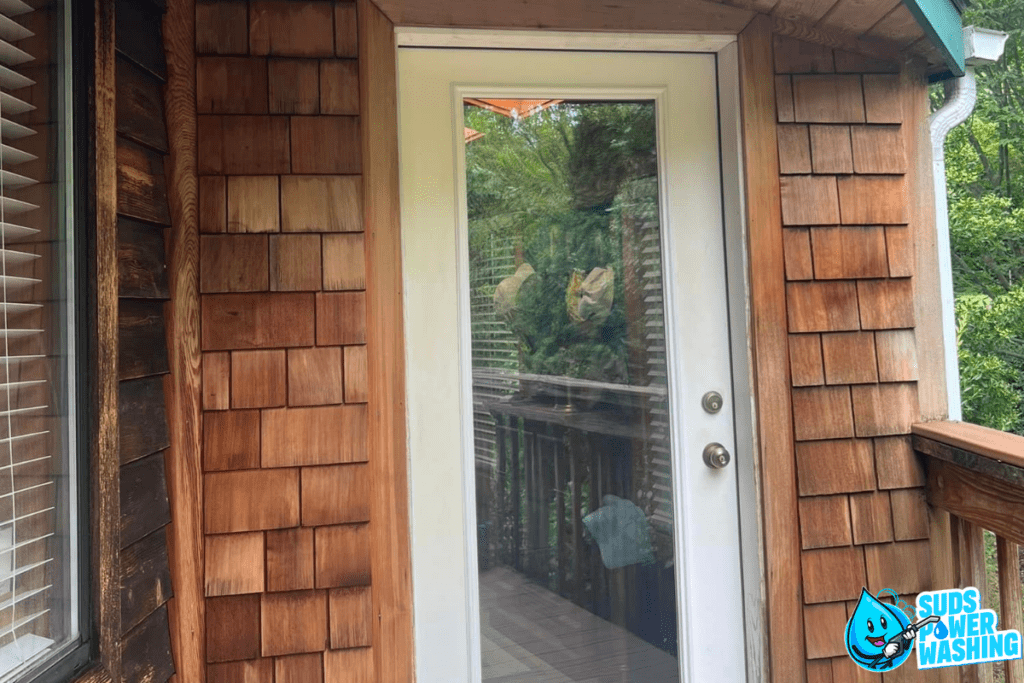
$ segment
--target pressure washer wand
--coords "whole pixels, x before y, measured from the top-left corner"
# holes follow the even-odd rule
[[[936,615],[931,615],[909,626],[902,632],[892,637],[887,643],[883,650],[883,654],[887,659],[891,659],[901,654],[906,651],[912,638],[916,637],[921,628],[929,624],[940,622],[940,617]]]

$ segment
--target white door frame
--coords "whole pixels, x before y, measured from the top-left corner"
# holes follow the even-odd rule
[[[750,331],[749,255],[744,196],[738,53],[735,35],[691,35],[586,33],[542,31],[459,30],[396,27],[396,47],[527,49],[583,51],[680,52],[714,53],[717,63],[724,236],[728,292],[735,450],[734,457],[738,490],[747,680],[751,683],[766,681],[767,637],[763,533],[761,515],[760,465],[757,454],[753,368],[753,343]],[[473,514],[472,492],[467,488],[464,514]],[[467,588],[476,588],[474,567],[467,567]],[[467,534],[475,548],[475,533]],[[479,671],[471,665],[471,673],[479,677]],[[479,634],[469,636],[479,645]]]

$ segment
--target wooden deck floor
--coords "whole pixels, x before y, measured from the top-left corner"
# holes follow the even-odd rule
[[[483,680],[492,683],[677,683],[678,666],[675,658],[623,629],[583,609],[506,568],[494,568],[480,575]]]

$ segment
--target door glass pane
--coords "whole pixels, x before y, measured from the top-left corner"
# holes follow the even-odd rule
[[[678,681],[675,564],[655,112],[654,102],[466,99],[465,118],[477,521],[483,677],[485,681],[641,681],[655,683]]]

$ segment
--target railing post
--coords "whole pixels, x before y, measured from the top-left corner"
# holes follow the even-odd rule
[[[1016,629],[1019,633],[1024,631],[1024,615],[1022,615],[1021,600],[1020,546],[997,535],[997,559],[1001,606],[999,625],[1000,630]],[[1024,662],[1020,658],[1005,662],[1005,683],[1024,683]]]

